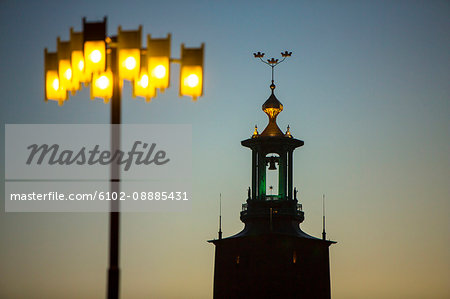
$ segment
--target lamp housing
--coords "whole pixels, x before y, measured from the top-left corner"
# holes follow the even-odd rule
[[[138,30],[126,31],[122,30],[121,26],[119,26],[117,39],[118,45],[118,52],[119,76],[121,79],[133,81],[139,77],[140,70],[141,46],[142,27],[140,25]]]
[[[74,95],[78,88],[79,83],[74,80],[73,72],[71,64],[71,49],[69,41],[61,41],[59,37],[57,39],[57,49],[58,69],[58,73],[60,81],[61,86],[68,91],[71,91]]]
[[[184,44],[181,45],[181,56],[180,79],[180,88],[179,92],[180,96],[191,96],[194,101],[199,97],[203,95],[203,71],[204,49],[204,44],[203,42],[200,48],[185,48]]]
[[[106,69],[106,41],[105,43],[106,35],[106,16],[102,22],[86,22],[86,18],[83,18],[83,47],[85,62],[85,71],[89,76],[93,73],[104,72]]]
[[[104,103],[109,103],[109,100],[112,98],[114,81],[113,80],[113,76],[118,75],[113,73],[110,65],[108,65],[106,70],[102,72],[97,72],[92,74],[92,77],[90,91],[91,99],[100,98],[104,100]],[[107,57],[109,62],[111,60],[110,58],[111,54],[108,54]]]
[[[169,87],[170,81],[170,63],[171,41],[171,34],[169,33],[166,38],[152,38],[150,34],[147,35],[147,67],[150,78],[154,85],[154,86],[162,91]]]
[[[45,101],[51,100],[58,101],[58,105],[62,105],[65,100],[67,100],[67,90],[64,89],[60,83],[58,72],[58,58],[56,52],[48,52],[47,48],[45,48],[44,53],[44,75],[45,85],[44,83],[45,88],[44,97]]]
[[[81,87],[81,83],[89,83],[90,79],[90,76],[86,74],[85,69],[85,63],[83,51],[84,48],[83,41],[84,40],[82,32],[75,32],[72,27],[70,30],[70,37],[71,59],[71,64],[73,75],[73,79],[74,83],[78,83],[78,89],[82,88]]]
[[[138,78],[133,81],[133,97],[142,97],[146,99],[146,102],[150,102],[152,98],[156,97],[156,89],[150,77],[149,73],[147,69],[147,56],[143,54],[141,56],[141,65],[140,72]]]

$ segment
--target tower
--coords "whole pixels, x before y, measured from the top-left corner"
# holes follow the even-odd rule
[[[214,299],[233,298],[330,298],[329,246],[335,242],[310,236],[300,229],[300,225],[304,220],[304,213],[297,197],[297,190],[293,186],[293,151],[304,145],[303,141],[293,137],[289,128],[283,134],[276,122],[277,117],[284,107],[274,94],[273,68],[292,53],[282,53],[284,58],[279,62],[273,58],[266,63],[272,67],[272,75],[271,94],[262,106],[262,110],[268,115],[269,123],[260,135],[256,128],[251,138],[241,141],[242,145],[252,151],[251,187],[248,191],[246,203],[243,204],[239,219],[246,225],[242,231],[232,236],[208,241],[215,245],[214,293]],[[267,185],[268,172],[278,170],[276,194],[269,194],[267,188],[273,193],[273,188]],[[254,56],[260,59],[265,55],[259,52]]]

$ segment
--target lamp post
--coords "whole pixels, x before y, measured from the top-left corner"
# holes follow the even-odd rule
[[[204,44],[199,48],[186,48],[181,44],[181,59],[170,58],[171,34],[164,38],[153,38],[147,35],[147,48],[141,48],[141,39],[142,27],[134,31],[125,31],[119,26],[118,35],[109,37],[106,33],[106,17],[100,22],[87,22],[83,18],[83,32],[76,32],[70,29],[70,41],[62,41],[58,38],[56,53],[51,53],[44,49],[44,55],[45,101],[52,100],[57,101],[61,107],[68,98],[69,90],[74,95],[81,87],[82,82],[85,86],[91,85],[91,98],[102,98],[106,104],[111,100],[111,153],[120,148],[121,102],[121,86],[123,80],[131,81],[133,89],[133,97],[144,97],[148,102],[157,95],[157,90],[162,92],[169,87],[170,75],[170,62],[180,63],[180,77],[179,96],[191,96],[194,101],[203,94],[203,68]],[[119,244],[120,208],[118,200],[111,200],[110,213],[108,285],[107,290],[107,298],[119,298],[119,279],[120,275],[119,258]],[[119,194],[120,188],[120,169],[118,163],[111,163],[110,176],[110,189],[112,194]]]

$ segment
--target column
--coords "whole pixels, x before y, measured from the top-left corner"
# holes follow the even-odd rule
[[[286,185],[287,165],[287,157],[286,152],[283,152],[279,153],[279,188],[279,195],[282,200],[286,199]]]
[[[265,200],[266,190],[266,163],[265,154],[261,152],[258,152],[258,160],[257,158],[258,164],[258,183],[257,181],[258,187],[258,199],[263,200]]]
[[[288,199],[292,200],[293,198],[293,193],[292,195],[293,189],[293,150],[289,150],[288,153]]]
[[[252,190],[251,197],[252,199],[256,199],[257,191],[257,163],[258,155],[256,150],[254,149],[252,149]]]

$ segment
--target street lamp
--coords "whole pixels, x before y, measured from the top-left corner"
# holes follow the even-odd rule
[[[141,64],[140,68],[139,77],[134,81],[133,86],[133,95],[134,99],[137,96],[145,98],[147,102],[156,96],[156,91],[155,82],[150,80],[150,76],[148,70],[147,62],[147,58],[146,54],[141,54]]]
[[[185,48],[184,43],[181,46],[181,56],[180,79],[180,96],[184,95],[193,97],[194,100],[203,95],[203,66],[204,44],[199,48]]]
[[[132,31],[123,31],[119,25],[117,40],[119,52],[119,78],[127,80],[132,81],[138,78],[140,70],[141,44],[141,38],[142,26],[140,26],[138,30]]]
[[[87,84],[90,80],[90,76],[85,70],[84,50],[83,33],[81,32],[75,32],[72,27],[70,30],[70,35],[71,65],[73,76],[73,80],[77,87],[77,90],[81,88],[80,84],[83,83]]]
[[[105,16],[102,22],[88,22],[83,17],[83,32],[76,32],[70,29],[70,41],[62,41],[57,38],[57,52],[53,54],[44,49],[44,77],[45,101],[50,100],[57,101],[60,106],[68,99],[68,91],[73,95],[82,87],[90,85],[91,98],[103,98],[105,103],[111,102],[111,125],[121,124],[121,89],[123,80],[131,81],[133,97],[143,97],[149,102],[151,98],[156,97],[156,89],[163,91],[169,87],[170,67],[170,62],[181,62],[179,96],[190,96],[194,100],[203,95],[203,68],[204,44],[199,48],[186,48],[181,45],[181,59],[170,58],[171,40],[170,34],[165,38],[153,38],[147,35],[147,48],[142,48],[142,25],[138,30],[130,31],[125,31],[119,26],[117,36],[107,36],[106,29],[107,20]],[[120,221],[119,201],[112,200],[110,209],[110,234],[108,284],[107,298],[119,298],[119,219]],[[111,163],[111,176],[110,183],[111,193],[119,194],[120,172],[118,163]],[[120,129],[116,126],[111,126],[111,153],[120,149]]]
[[[67,98],[67,92],[62,86],[60,82],[58,71],[58,64],[57,53],[53,53],[49,52],[45,48],[44,55],[44,82],[45,90],[44,97],[45,101],[52,100],[57,101],[60,106]]]
[[[57,39],[57,49],[58,69],[58,73],[59,79],[61,86],[65,88],[68,91],[72,92],[73,95],[78,88],[77,84],[79,83],[75,80],[73,80],[73,73],[71,64],[71,60],[70,41],[61,41],[59,37]]]
[[[107,21],[105,16],[102,22],[86,22],[86,18],[83,18],[83,47],[85,63],[85,71],[88,76],[94,73],[104,72],[106,67],[106,25]]]
[[[171,36],[169,33],[166,38],[152,38],[148,34],[147,43],[148,48],[147,51],[147,67],[150,80],[154,83],[154,87],[163,90],[169,87],[170,67],[170,60],[169,62],[171,43]]]

